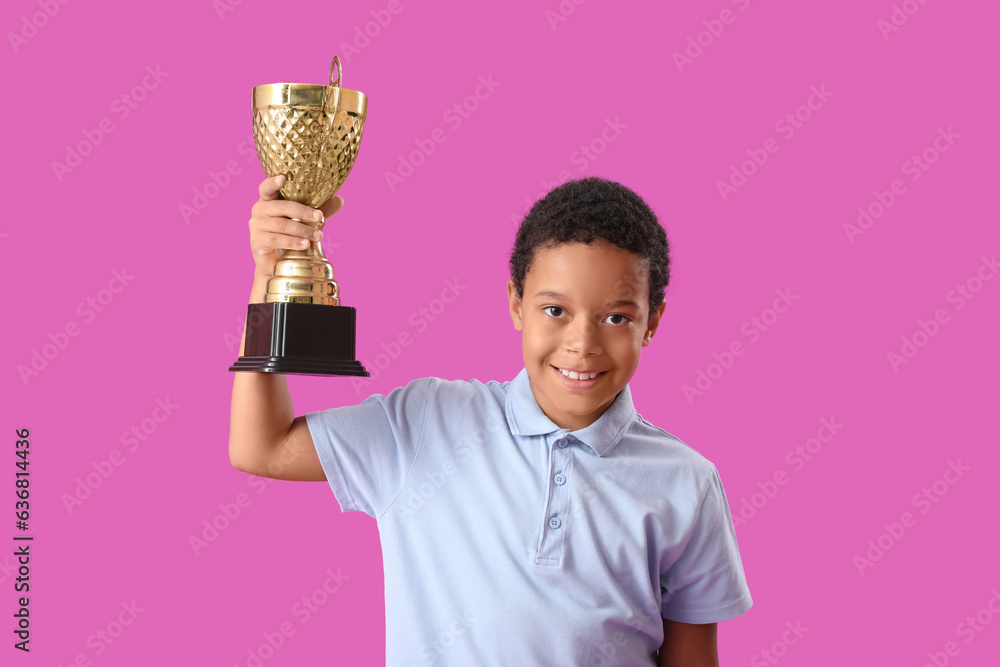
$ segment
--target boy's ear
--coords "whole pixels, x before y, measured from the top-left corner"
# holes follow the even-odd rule
[[[517,296],[517,292],[514,280],[509,278],[507,285],[508,297],[511,317],[515,330],[522,331],[521,301]]]
[[[659,325],[660,320],[665,309],[665,301],[651,314],[646,331],[643,338],[642,346],[648,346]]]

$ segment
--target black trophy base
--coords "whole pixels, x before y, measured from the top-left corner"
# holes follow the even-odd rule
[[[228,370],[307,375],[371,376],[355,357],[356,311],[355,307],[282,302],[248,304],[248,311],[244,353]]]

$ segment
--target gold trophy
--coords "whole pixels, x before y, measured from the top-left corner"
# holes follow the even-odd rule
[[[304,250],[285,249],[267,284],[265,303],[248,304],[244,354],[228,370],[317,375],[370,376],[361,363],[355,360],[356,309],[340,305],[339,285],[334,279],[334,270],[324,254],[320,243],[312,240]],[[258,157],[268,178],[284,173],[286,181],[278,196],[317,208],[338,191],[355,163],[366,117],[367,99],[363,93],[341,87],[342,65],[336,55],[331,62],[329,85],[287,83],[256,86],[252,92],[253,133]],[[324,222],[300,221],[316,229],[322,229]]]

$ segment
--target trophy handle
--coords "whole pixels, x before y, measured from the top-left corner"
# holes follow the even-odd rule
[[[322,103],[322,107],[325,113],[332,107],[335,109],[339,102],[339,90],[342,79],[342,66],[339,57],[335,55],[332,60],[330,71],[330,86],[324,89]],[[336,71],[336,79],[334,79],[334,71]]]
[[[338,87],[341,85],[342,75],[342,66],[338,56],[335,55],[332,60],[330,71],[330,86]],[[337,73],[337,77],[335,81],[333,75],[335,69]]]

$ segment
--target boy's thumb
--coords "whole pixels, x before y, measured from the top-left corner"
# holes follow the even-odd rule
[[[320,207],[320,210],[326,219],[328,219],[343,207],[345,201],[338,195],[334,195]]]
[[[273,200],[279,198],[279,192],[285,183],[285,176],[280,174],[272,178],[265,179],[259,186],[259,193],[262,200]]]

